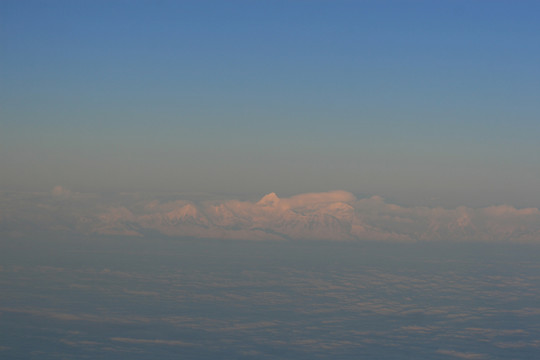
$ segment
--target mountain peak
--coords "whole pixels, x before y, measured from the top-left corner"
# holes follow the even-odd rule
[[[280,200],[278,196],[273,192],[271,192],[263,197],[258,203],[257,201],[257,205],[266,206],[275,206]]]

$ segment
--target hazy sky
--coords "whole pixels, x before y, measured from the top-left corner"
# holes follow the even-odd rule
[[[383,1],[307,0],[270,1],[0,0],[0,316],[0,358],[209,359],[530,359],[540,358],[540,73],[540,1],[450,0]]]
[[[164,191],[262,195],[275,191],[279,196],[342,189],[361,196],[380,195],[396,203],[408,205],[479,206],[506,204],[519,207],[540,206],[540,20],[540,3],[533,1],[68,1],[16,1],[0,0],[0,191],[48,191],[58,185],[80,192],[133,191]]]

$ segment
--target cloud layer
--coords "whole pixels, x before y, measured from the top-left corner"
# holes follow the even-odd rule
[[[0,221],[1,229],[11,235],[23,232],[28,226],[36,228],[113,235],[142,236],[153,232],[171,236],[255,240],[290,240],[391,241],[407,242],[424,241],[487,241],[540,242],[540,211],[536,208],[519,209],[506,205],[477,208],[459,207],[452,209],[437,207],[406,207],[388,203],[378,196],[361,199],[346,191],[301,194],[287,198],[280,198],[274,193],[269,193],[257,201],[221,200],[217,201],[167,200],[145,199],[136,194],[125,194],[106,198],[75,193],[57,186],[51,193],[17,200],[4,195]]]

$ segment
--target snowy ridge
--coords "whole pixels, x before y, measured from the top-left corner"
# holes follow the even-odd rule
[[[153,230],[172,236],[184,236],[263,240],[267,239],[278,240],[304,239],[397,241],[402,242],[451,240],[466,241],[540,241],[540,212],[537,208],[517,209],[506,205],[477,209],[462,207],[451,209],[420,207],[404,207],[385,203],[383,199],[377,196],[365,199],[357,199],[353,194],[343,191],[303,194],[280,199],[273,191],[255,202],[233,200],[221,202],[205,202],[197,204],[184,201],[160,204],[155,201],[146,205],[144,213],[137,214],[125,208],[112,208],[99,216],[99,223],[94,227],[93,232],[133,235],[136,230]]]

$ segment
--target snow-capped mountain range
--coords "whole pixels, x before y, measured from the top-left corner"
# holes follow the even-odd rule
[[[381,198],[376,196],[365,199],[358,199],[351,193],[344,191],[302,194],[282,199],[271,192],[255,202],[233,200],[217,202],[204,202],[196,204],[188,201],[178,201],[161,203],[154,201],[144,205],[142,211],[131,211],[123,207],[114,207],[99,215],[100,221],[93,231],[100,233],[132,235],[140,234],[147,230],[153,230],[171,236],[184,236],[260,240],[268,239],[279,240],[297,239],[346,240],[427,241],[435,240],[526,241],[540,240],[540,212],[537,208],[519,209],[508,206],[500,206],[477,209],[462,207],[451,209],[420,207],[403,207],[387,203]]]

